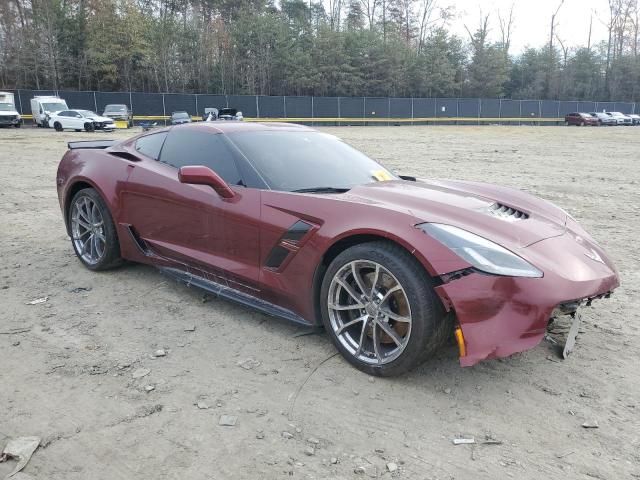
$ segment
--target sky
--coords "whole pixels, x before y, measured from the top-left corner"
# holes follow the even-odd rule
[[[500,10],[503,17],[507,16],[512,4],[514,4],[514,23],[510,53],[515,54],[522,52],[527,46],[539,47],[548,42],[552,15],[562,0],[462,0],[454,1],[440,0],[441,5],[454,5],[457,17],[451,22],[451,30],[466,39],[468,35],[464,27],[465,23],[472,32],[478,27],[481,9],[484,16],[489,13],[490,37],[494,41],[500,39],[500,31],[497,12]],[[593,13],[592,45],[607,38],[607,30],[603,23],[607,20],[608,0],[565,0],[557,16],[556,31],[565,46],[575,47],[587,44],[590,18]]]

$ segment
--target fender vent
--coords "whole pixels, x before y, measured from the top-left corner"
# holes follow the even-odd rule
[[[283,262],[289,254],[289,250],[277,244],[271,251],[265,263],[266,266],[270,268],[277,269]]]
[[[525,220],[529,218],[528,214],[524,212],[509,206],[499,203],[495,203],[489,207],[489,213],[494,216],[509,221]]]

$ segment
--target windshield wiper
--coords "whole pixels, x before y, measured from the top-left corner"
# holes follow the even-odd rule
[[[323,187],[312,187],[308,188],[304,188],[291,191],[297,193],[344,193],[350,190],[350,188]]]

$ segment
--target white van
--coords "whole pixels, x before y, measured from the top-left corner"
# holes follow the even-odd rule
[[[48,116],[52,113],[69,109],[65,100],[54,96],[36,96],[31,99],[31,109],[34,121],[38,127],[42,127],[49,128]]]
[[[14,94],[9,92],[0,92],[0,126],[12,126],[19,128],[22,122],[21,117],[15,106]]]

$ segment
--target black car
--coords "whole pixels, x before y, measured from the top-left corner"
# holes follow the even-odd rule
[[[193,121],[187,111],[176,111],[171,114],[171,116],[170,120],[172,125],[175,125],[187,123],[191,123]]]
[[[218,114],[218,120],[229,120],[242,121],[244,118],[242,112],[234,108],[220,108]]]
[[[102,116],[111,118],[115,121],[127,121],[127,128],[133,127],[133,114],[130,108],[125,104],[109,104],[106,105]]]

